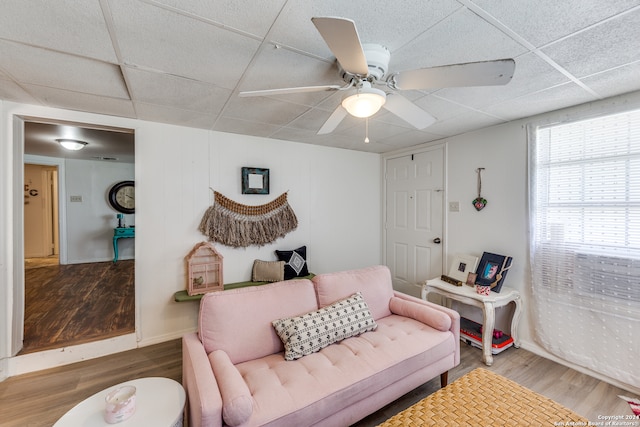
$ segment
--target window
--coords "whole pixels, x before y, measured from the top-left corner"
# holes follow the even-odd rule
[[[600,363],[594,362],[599,353],[588,350],[589,345],[601,352],[606,341],[616,346],[616,353],[638,354],[639,344],[634,344],[630,328],[638,328],[640,320],[640,109],[572,122],[530,128],[530,244],[533,300],[538,320],[540,341],[548,350],[571,361],[629,383],[630,361],[627,356],[614,357],[619,363],[604,358]],[[558,318],[555,327],[546,324],[549,318]],[[558,329],[562,324],[570,333]],[[564,315],[552,316],[554,310]]]

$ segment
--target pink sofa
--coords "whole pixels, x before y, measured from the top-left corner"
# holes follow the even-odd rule
[[[208,426],[347,426],[374,412],[424,383],[439,375],[446,385],[447,371],[459,364],[459,314],[454,311],[392,290],[390,271],[384,265],[357,270],[318,275],[311,280],[293,280],[260,286],[205,294],[201,301],[198,332],[183,336],[183,384],[187,392],[187,419],[191,427]],[[284,361],[282,342],[272,326],[272,321],[314,311],[357,293],[361,293],[377,325],[375,330],[330,345],[317,352],[292,361]]]

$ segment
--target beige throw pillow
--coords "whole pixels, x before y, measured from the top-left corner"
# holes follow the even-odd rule
[[[284,269],[285,261],[269,261],[255,260],[254,263],[252,273],[252,281],[261,282],[275,282],[284,280]]]

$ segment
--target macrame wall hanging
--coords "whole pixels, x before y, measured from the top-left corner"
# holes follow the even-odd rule
[[[282,194],[274,200],[264,205],[253,206],[240,204],[226,197],[218,192],[214,191],[214,204],[206,210],[198,229],[211,240],[232,247],[247,247],[253,245],[262,246],[273,242],[277,239],[296,229],[298,224],[297,218],[287,199],[287,193]]]

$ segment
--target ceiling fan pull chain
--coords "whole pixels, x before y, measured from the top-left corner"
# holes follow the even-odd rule
[[[368,135],[368,128],[369,118],[365,118],[365,137],[364,141],[365,143],[369,143],[370,141]]]

